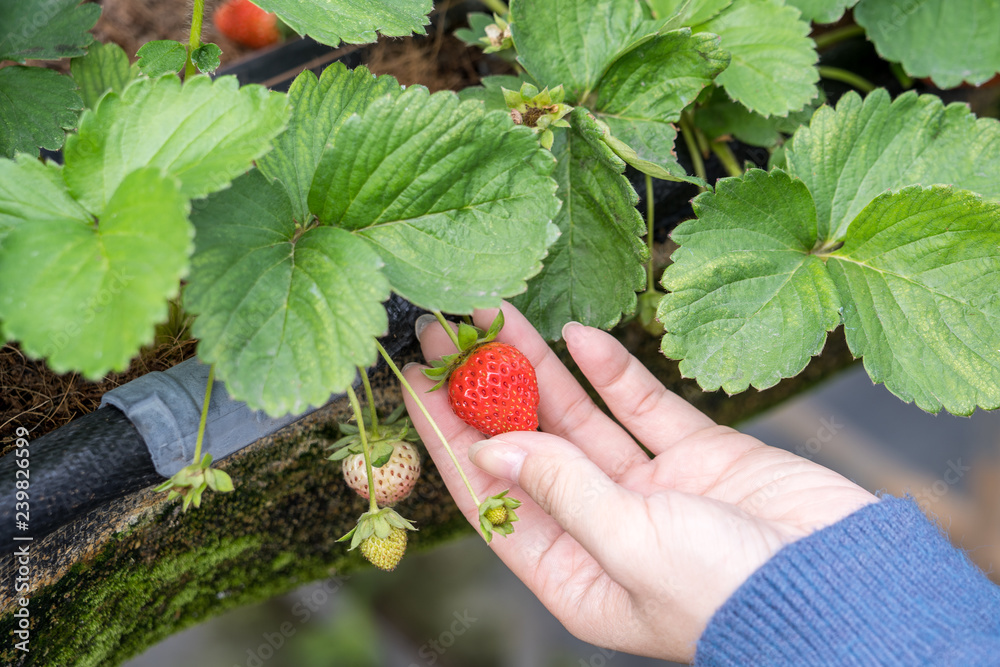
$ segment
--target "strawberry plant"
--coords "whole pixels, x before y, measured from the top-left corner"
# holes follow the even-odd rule
[[[520,0],[483,2],[491,14],[474,13],[462,37],[515,70],[459,92],[437,92],[335,62],[318,75],[305,70],[285,94],[211,75],[220,65],[220,47],[200,41],[206,3],[194,0],[189,41],[156,40],[129,55],[116,45],[91,43],[98,4],[57,0],[1,3],[0,80],[0,335],[54,370],[96,378],[127,366],[173,310],[192,320],[199,355],[235,399],[273,415],[301,412],[346,391],[358,425],[334,456],[370,506],[346,538],[380,568],[394,568],[415,526],[393,509],[420,470],[403,423],[379,424],[368,387],[369,419],[363,418],[353,383],[384,353],[376,338],[387,331],[386,300],[394,293],[429,311],[461,316],[510,298],[550,340],[572,319],[608,329],[636,313],[667,355],[706,390],[764,389],[801,372],[838,326],[874,380],[924,409],[962,414],[1000,407],[1000,124],[933,95],[887,92],[852,72],[820,64],[820,49],[866,34],[905,87],[924,76],[941,86],[984,83],[1000,71],[998,14],[987,0],[930,0],[900,8],[875,0]],[[269,23],[249,39],[273,40],[278,22],[329,45],[424,33],[431,0],[254,2]],[[654,178],[699,190],[691,218],[672,231],[677,247],[665,272],[652,262]],[[454,335],[457,353],[430,372],[441,380],[450,372],[452,404],[465,411],[478,394],[462,368],[495,351],[489,335],[462,324]],[[534,373],[519,366],[514,406],[462,416],[487,435],[537,425]],[[229,491],[234,485],[199,447],[192,464],[160,488],[198,507],[206,490]],[[511,534],[519,503],[504,492],[480,501],[466,479],[485,538]],[[731,138],[766,149],[756,168],[745,168],[732,150]],[[858,89],[827,105],[820,80],[836,80]],[[821,34],[813,23],[838,21],[850,9],[857,22]],[[646,221],[636,206],[635,175],[646,183]],[[70,58],[67,74],[26,62]],[[730,176],[712,183],[705,160],[715,158]],[[62,163],[42,157],[41,150],[62,150]]]
[[[385,300],[394,293],[429,311],[462,316],[509,298],[552,340],[569,319],[608,328],[636,315],[667,356],[706,390],[764,389],[802,372],[838,326],[874,381],[926,410],[962,414],[1000,407],[1000,185],[1000,124],[928,93],[922,78],[942,87],[980,84],[1000,73],[999,14],[990,0],[888,3],[877,0],[521,0],[480,2],[461,37],[494,55],[503,73],[464,91],[436,93],[341,64],[299,75],[286,95],[218,76],[220,49],[201,40],[206,3],[194,0],[190,39],[152,41],[134,53],[92,39],[100,5],[71,0],[0,3],[0,336],[56,370],[96,378],[129,365],[169,316],[192,321],[199,354],[233,397],[271,414],[296,413],[346,391],[355,417],[331,458],[367,501],[365,513],[335,533],[379,568],[395,568],[417,526],[405,498],[420,470],[421,454],[404,419],[380,421],[368,386],[366,418],[353,385],[380,356],[398,373],[376,338],[387,330]],[[258,0],[256,6],[293,30],[332,45],[425,33],[432,0]],[[205,503],[207,491],[230,492],[235,484],[198,445],[190,465],[159,487],[186,508]],[[654,264],[654,181],[694,195],[693,214],[672,232],[672,264]],[[885,89],[820,57],[827,49],[867,39],[893,69]],[[504,491],[480,500],[450,448],[446,450],[477,505],[481,535],[513,539],[519,501]],[[457,362],[490,336],[461,325],[455,335]],[[258,557],[259,541],[210,550]],[[87,609],[114,609],[110,595],[78,598]],[[197,586],[221,569],[211,565],[181,577]],[[733,139],[761,148],[749,169]],[[208,512],[191,521],[214,540]],[[533,428],[529,404],[516,427]],[[645,219],[636,207],[645,181]],[[36,64],[64,59],[59,71]],[[75,604],[61,593],[55,609]],[[238,587],[265,589],[259,579]]]

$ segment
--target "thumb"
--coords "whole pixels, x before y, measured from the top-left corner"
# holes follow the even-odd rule
[[[641,496],[618,485],[576,446],[560,437],[541,432],[510,432],[472,445],[468,453],[470,460],[485,472],[518,485],[543,511],[551,516],[619,582],[632,578],[627,545],[635,541],[637,535],[627,535],[629,531],[641,530],[626,517],[646,517]]]

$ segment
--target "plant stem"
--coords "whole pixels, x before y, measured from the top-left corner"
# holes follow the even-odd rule
[[[681,132],[690,155],[696,175],[700,178],[707,181],[707,174],[701,152],[698,147],[695,138],[693,124],[689,115],[685,112],[680,119]],[[700,192],[705,192],[708,188],[703,186],[699,186]]]
[[[854,37],[864,35],[866,30],[858,25],[851,25],[830,31],[814,38],[817,50],[823,50],[831,47],[841,42]]]
[[[363,454],[365,462],[369,493],[369,505],[371,513],[379,510],[375,497],[375,493],[373,473],[371,462],[371,455],[368,444],[366,430],[364,427],[363,416],[359,401],[352,387],[348,386],[347,391],[350,403],[359,426],[359,434],[362,442]]]
[[[189,41],[188,52],[185,68],[185,81],[196,74],[196,69],[192,59],[192,53],[201,46],[201,36],[204,14],[205,0],[194,0],[192,19]]]
[[[907,74],[899,63],[890,63],[891,70],[904,89],[908,90],[914,87],[914,79]]]
[[[821,77],[845,83],[865,93],[869,93],[875,90],[876,86],[866,79],[852,72],[839,68],[827,66],[819,66],[818,70]]]
[[[509,13],[509,9],[505,3],[501,0],[481,0],[482,4],[483,4],[494,13],[501,17],[505,17]]]
[[[198,464],[201,460],[201,453],[205,429],[207,422],[207,416],[213,387],[215,370],[215,364],[211,364],[202,409],[197,437],[193,463]]]
[[[744,173],[737,160],[728,143],[720,141],[710,143],[711,149],[720,160],[729,175],[735,177],[741,177]]]
[[[375,438],[379,438],[378,417],[370,381],[368,377],[366,369],[359,366],[358,369],[364,385],[366,396],[370,411],[370,416],[372,424],[372,433]],[[359,429],[365,425],[359,421]]]
[[[458,351],[461,351],[461,346],[457,335],[440,311],[435,310],[433,313],[441,325],[452,341]]]
[[[647,212],[647,245],[649,253],[649,257],[647,271],[647,291],[652,292],[655,290],[654,272],[653,242],[655,213],[655,204],[653,196],[653,184],[652,177],[646,173],[645,177]]]
[[[411,396],[441,442],[466,486],[477,507],[481,504],[472,486],[451,447],[415,391],[392,360],[380,343],[376,340],[377,349],[383,357],[404,388]]]

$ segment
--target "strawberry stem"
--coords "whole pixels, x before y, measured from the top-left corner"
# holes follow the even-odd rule
[[[348,386],[347,391],[350,403],[359,426],[359,434],[361,439],[368,483],[370,511],[375,512],[379,510],[375,496],[375,488],[369,448],[366,431],[364,427],[363,414],[357,396],[352,387]]]
[[[647,214],[647,245],[649,252],[649,257],[647,273],[647,291],[652,292],[656,289],[654,273],[655,269],[654,262],[654,233],[655,211],[655,202],[653,196],[653,183],[652,178],[648,173],[645,176],[646,194]]]
[[[482,4],[483,4],[494,13],[501,17],[505,17],[509,13],[509,9],[503,0],[482,0]]]
[[[205,429],[207,422],[207,415],[214,382],[215,365],[214,363],[210,366],[208,379],[203,403],[196,443],[193,461],[194,465],[201,462],[201,453]]]
[[[192,57],[193,52],[201,46],[201,36],[204,14],[205,0],[194,0],[192,19],[189,41],[188,53],[185,68],[185,81],[196,74],[196,69]]]
[[[435,310],[433,313],[450,338],[458,351],[461,352],[462,348],[457,335],[440,311]]]
[[[439,439],[452,460],[454,465],[466,486],[477,507],[481,504],[473,488],[457,458],[440,429],[420,399],[419,396],[405,378],[402,373],[376,338],[376,347],[404,388],[412,397]]]
[[[368,375],[366,369],[359,366],[359,370],[364,386],[367,400],[370,410],[370,416],[372,424],[372,434],[375,439],[379,438],[379,422],[374,399],[373,393]],[[362,423],[359,427],[364,425]]]

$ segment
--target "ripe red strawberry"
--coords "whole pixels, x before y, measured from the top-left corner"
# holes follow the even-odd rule
[[[421,472],[420,458],[418,450],[413,444],[403,441],[392,442],[393,451],[389,460],[382,467],[373,467],[373,482],[375,486],[375,498],[380,507],[391,506],[404,499],[411,493]],[[369,499],[369,488],[363,454],[352,454],[344,459],[342,465],[343,474],[347,484],[365,499]]]
[[[538,429],[538,413],[539,395],[535,371],[528,359],[514,346],[494,340],[504,324],[501,311],[487,333],[466,324],[460,324],[457,338],[459,352],[432,363],[434,367],[425,371],[426,376],[440,380],[435,389],[448,382],[449,401],[453,410],[462,420],[482,433],[492,436],[512,431],[530,431]]]
[[[276,15],[260,8],[248,0],[227,0],[215,13],[213,17],[214,24],[220,32],[228,38],[250,48],[261,48],[278,42],[281,38]]]
[[[534,369],[526,357],[512,345],[494,341],[475,347],[464,361],[453,370],[448,381],[449,400],[453,411],[464,421],[486,435],[492,436],[512,431],[532,431],[538,429],[538,414],[539,394]]]

